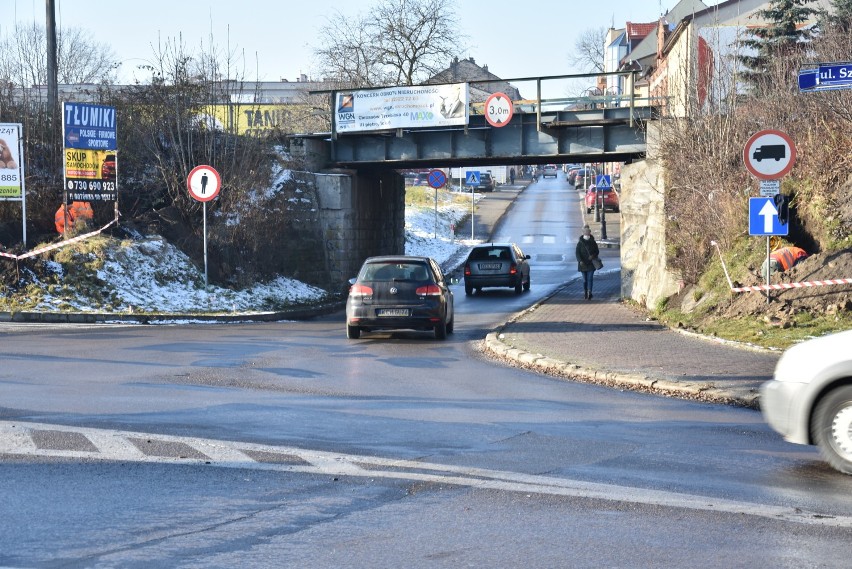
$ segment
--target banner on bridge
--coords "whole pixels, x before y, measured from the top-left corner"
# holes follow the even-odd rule
[[[469,91],[467,82],[458,84],[438,85],[408,86],[336,93],[335,108],[335,131],[339,133],[408,128],[467,125],[469,117]]]

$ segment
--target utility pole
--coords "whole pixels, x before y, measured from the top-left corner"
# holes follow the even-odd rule
[[[53,158],[52,163],[56,162],[56,150],[60,147],[57,143],[59,139],[58,129],[59,121],[57,116],[59,107],[58,94],[57,38],[55,12],[55,0],[46,0],[46,28],[47,50],[47,103],[49,107],[50,129],[52,135],[51,154]]]

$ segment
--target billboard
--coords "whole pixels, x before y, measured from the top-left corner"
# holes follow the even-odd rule
[[[223,131],[239,135],[260,137],[292,132],[311,132],[328,131],[328,117],[324,114],[319,116],[316,109],[310,105],[294,103],[224,103],[208,105],[196,116],[196,120],[206,128]]]
[[[115,201],[117,197],[117,126],[115,107],[81,103],[63,102],[64,173],[67,196],[70,201]]]
[[[22,148],[22,125],[18,123],[0,123],[0,200],[23,200],[23,171]]]
[[[469,92],[467,82],[459,84],[408,86],[336,93],[334,120],[335,132],[340,133],[390,129],[466,125],[469,118]]]

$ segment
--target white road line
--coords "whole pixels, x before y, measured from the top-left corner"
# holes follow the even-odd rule
[[[852,529],[852,516],[836,516],[804,511],[795,508],[747,502],[689,494],[511,472],[406,460],[328,452],[292,447],[125,431],[73,427],[40,423],[10,422],[0,422],[0,453],[28,456],[98,459],[102,460],[181,464],[209,464],[216,467],[393,479],[430,482],[502,491],[602,500],[690,510],[754,516],[780,522]],[[29,434],[32,430],[48,430],[78,433],[89,439],[101,452],[38,449]],[[152,456],[143,454],[129,441],[133,438],[143,438],[155,441],[183,443],[196,449],[211,460]],[[282,456],[282,462],[255,461],[246,453],[261,452],[267,457]],[[293,464],[287,457],[295,457],[308,464]]]
[[[16,423],[8,422],[2,422],[0,425],[0,453],[13,454],[30,454],[38,449],[30,435],[30,429]]]

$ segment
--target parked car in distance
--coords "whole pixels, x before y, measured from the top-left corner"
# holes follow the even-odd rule
[[[586,190],[585,199],[586,214],[591,213],[595,206],[595,201],[598,200],[598,207],[602,207],[606,210],[610,210],[614,212],[619,212],[620,206],[619,197],[616,191],[612,188],[598,188],[594,184]]]
[[[480,172],[479,176],[480,180],[479,185],[467,185],[466,181],[463,187],[464,191],[471,192],[493,192],[495,188],[496,184],[495,180],[490,172]]]
[[[417,256],[382,256],[366,258],[356,278],[350,280],[350,289],[346,304],[346,330],[348,339],[358,339],[362,333],[377,330],[433,330],[436,338],[441,340],[454,330],[454,308],[453,295],[439,266],[432,258]]]
[[[478,187],[479,191],[484,192],[493,192],[496,184],[494,178],[490,172],[480,172],[480,183]]]
[[[594,184],[597,178],[597,171],[593,168],[584,168],[579,170],[578,170],[572,183],[576,189],[585,189]]]
[[[556,165],[548,164],[543,167],[542,174],[542,178],[552,177],[557,179],[558,171]]]
[[[822,455],[831,466],[845,474],[852,474],[852,380],[852,329],[809,340],[787,349],[776,364],[773,379],[763,384],[760,390],[760,408],[768,424],[789,442],[806,445],[817,445]]]
[[[524,290],[530,290],[530,269],[528,261],[531,257],[525,254],[515,243],[491,243],[491,244],[475,246],[470,252],[464,265],[464,281],[465,293],[470,296],[475,290],[478,294],[484,287],[512,287],[518,295]]]
[[[578,165],[570,165],[566,172],[566,179],[569,183],[573,185],[577,173],[582,167]]]

